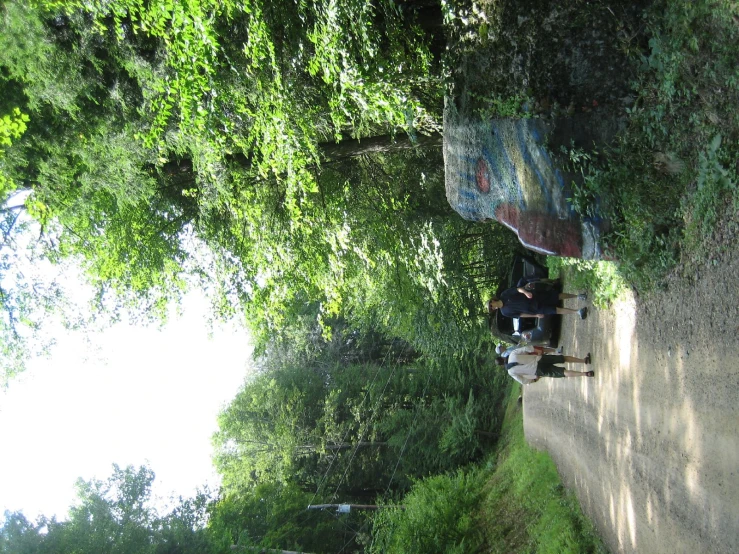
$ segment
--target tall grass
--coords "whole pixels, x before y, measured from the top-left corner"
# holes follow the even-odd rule
[[[500,443],[497,452],[489,459],[489,466],[493,467],[486,484],[480,514],[486,541],[489,546],[489,552],[510,553],[519,552],[560,553],[573,552],[607,552],[597,535],[591,522],[584,516],[574,495],[563,488],[555,466],[549,455],[535,450],[528,446],[524,438],[522,413],[517,400],[521,386],[516,384],[511,387]]]
[[[629,286],[619,271],[618,265],[614,262],[606,261],[582,260],[571,258],[548,257],[546,262],[549,269],[551,278],[561,277],[566,272],[566,287],[567,291],[591,290],[590,298],[595,306],[601,308],[606,308],[626,291]]]
[[[491,552],[510,554],[528,552],[607,552],[594,530],[592,523],[583,515],[576,498],[563,488],[552,460],[546,453],[535,451],[526,444],[523,433],[522,413],[517,401],[520,385],[512,385],[507,396],[505,417],[498,446],[485,463],[418,481],[404,498],[375,515],[369,553],[426,554],[430,552],[452,554]]]

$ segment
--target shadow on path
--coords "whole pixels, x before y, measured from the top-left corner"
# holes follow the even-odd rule
[[[582,355],[592,351],[595,379],[547,379],[524,388],[524,434],[531,445],[550,451],[565,483],[576,491],[585,512],[591,517],[607,545],[615,552],[688,552],[739,553],[739,380],[737,299],[739,256],[734,255],[702,278],[675,280],[670,289],[639,303],[631,295],[606,312],[594,310],[586,322],[564,318],[560,343],[567,354]]]

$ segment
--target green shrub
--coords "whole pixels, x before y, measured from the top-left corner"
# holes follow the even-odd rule
[[[701,257],[700,244],[713,233],[727,205],[737,208],[736,191],[737,176],[734,162],[739,156],[739,115],[735,108],[739,85],[736,63],[739,52],[739,27],[735,25],[736,7],[732,3],[701,0],[687,3],[656,0],[645,14],[647,40],[642,51],[634,50],[631,39],[622,39],[639,71],[631,95],[624,99],[627,125],[614,143],[598,152],[585,153],[574,149],[565,149],[572,170],[582,175],[581,183],[573,183],[573,208],[584,216],[593,216],[597,211],[610,221],[611,229],[604,237],[604,242],[618,261],[618,271],[632,286],[645,291],[654,288],[690,250],[696,260]],[[598,281],[594,273],[582,278],[588,281]]]
[[[709,236],[715,226],[723,208],[727,203],[727,197],[732,196],[735,209],[739,204],[739,198],[735,194],[737,186],[737,177],[736,172],[726,169],[722,163],[721,148],[722,139],[721,135],[716,135],[712,140],[704,152],[700,153],[699,158],[695,193],[689,198],[691,206],[689,213],[689,222],[686,234],[688,239],[696,242],[705,237]],[[728,149],[724,148],[723,152],[728,155]]]
[[[589,519],[584,516],[574,495],[563,488],[554,463],[549,455],[529,447],[524,438],[522,414],[517,402],[520,391],[520,385],[511,386],[500,448],[495,456],[491,457],[489,464],[494,470],[487,483],[481,508],[487,551],[508,554],[515,552],[549,552],[553,553],[576,552],[606,552]]]
[[[619,271],[618,265],[614,262],[604,261],[582,260],[570,258],[548,257],[547,262],[551,277],[558,277],[567,271],[566,288],[569,292],[584,290],[590,291],[590,298],[596,307],[605,308],[619,297],[627,289],[628,285]]]
[[[464,554],[477,551],[481,547],[483,539],[476,520],[481,493],[480,470],[464,471],[459,469],[456,473],[432,477],[416,483],[411,491],[402,501],[403,509],[397,507],[381,510],[374,519],[374,539],[368,550],[373,553],[427,554],[432,553]]]

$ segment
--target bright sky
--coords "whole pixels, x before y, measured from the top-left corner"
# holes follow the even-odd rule
[[[112,463],[122,466],[148,463],[156,474],[154,494],[167,499],[171,494],[189,496],[203,484],[218,485],[212,466],[210,437],[217,427],[217,413],[235,396],[247,373],[252,350],[246,330],[234,328],[215,328],[211,339],[206,323],[206,300],[194,295],[185,300],[185,313],[179,318],[173,317],[162,332],[156,328],[137,328],[122,324],[90,338],[92,348],[78,335],[61,336],[51,358],[32,361],[27,372],[12,381],[7,392],[0,392],[0,510],[22,510],[30,520],[40,514],[64,519],[75,497],[74,482],[79,477],[105,479],[112,473]]]

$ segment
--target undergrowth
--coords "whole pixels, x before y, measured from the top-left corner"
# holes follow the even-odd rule
[[[581,184],[575,186],[574,207],[584,215],[590,215],[596,209],[611,221],[612,229],[605,237],[606,245],[619,261],[619,270],[627,281],[642,291],[652,289],[678,263],[702,258],[700,247],[713,231],[727,204],[737,211],[737,160],[739,156],[739,117],[736,107],[739,96],[739,29],[735,22],[739,12],[736,3],[726,1],[698,0],[694,2],[656,1],[646,17],[649,38],[647,51],[632,53],[639,68],[639,78],[634,84],[634,95],[627,107],[628,127],[609,148],[590,156],[574,150],[569,153],[572,165],[585,176]],[[587,281],[598,281],[597,275],[582,277]]]
[[[481,118],[536,117],[560,124],[561,135],[554,134],[552,155],[578,177],[571,187],[573,208],[587,218],[604,218],[602,245],[607,255],[618,261],[618,271],[628,284],[643,293],[660,286],[674,268],[700,262],[706,255],[706,245],[727,209],[739,210],[736,188],[739,181],[739,63],[739,4],[731,0],[697,0],[690,2],[656,0],[642,4],[623,2],[543,2],[536,0],[481,2],[461,0],[446,3],[445,20],[450,38],[448,94],[460,107]],[[596,294],[605,303],[615,295],[614,280],[603,279],[601,267],[578,263],[576,272],[584,282],[606,284],[609,288]],[[571,122],[574,141],[587,151],[566,146]],[[566,144],[563,158],[560,145]]]
[[[562,486],[554,463],[549,455],[529,447],[524,438],[522,413],[517,400],[521,389],[520,385],[514,384],[510,390],[506,415],[497,452],[490,458],[489,465],[492,469],[485,487],[481,511],[486,540],[491,552],[507,553],[518,552],[607,552],[591,522],[583,515],[576,497]]]
[[[554,463],[546,453],[535,451],[524,440],[522,415],[518,400],[521,386],[514,384],[508,388],[505,417],[498,445],[484,466],[470,466],[449,474],[431,477],[417,482],[410,493],[397,503],[379,511],[373,520],[373,533],[368,550],[372,552],[413,554],[486,552],[511,554],[530,552],[602,552],[606,551],[591,522],[583,515],[576,498],[562,486]]]
[[[605,261],[583,260],[570,258],[548,257],[547,261],[550,277],[555,278],[560,276],[567,270],[567,291],[586,290],[591,291],[590,298],[596,307],[605,308],[619,298],[627,289],[628,285],[619,271],[618,266],[615,262]]]

